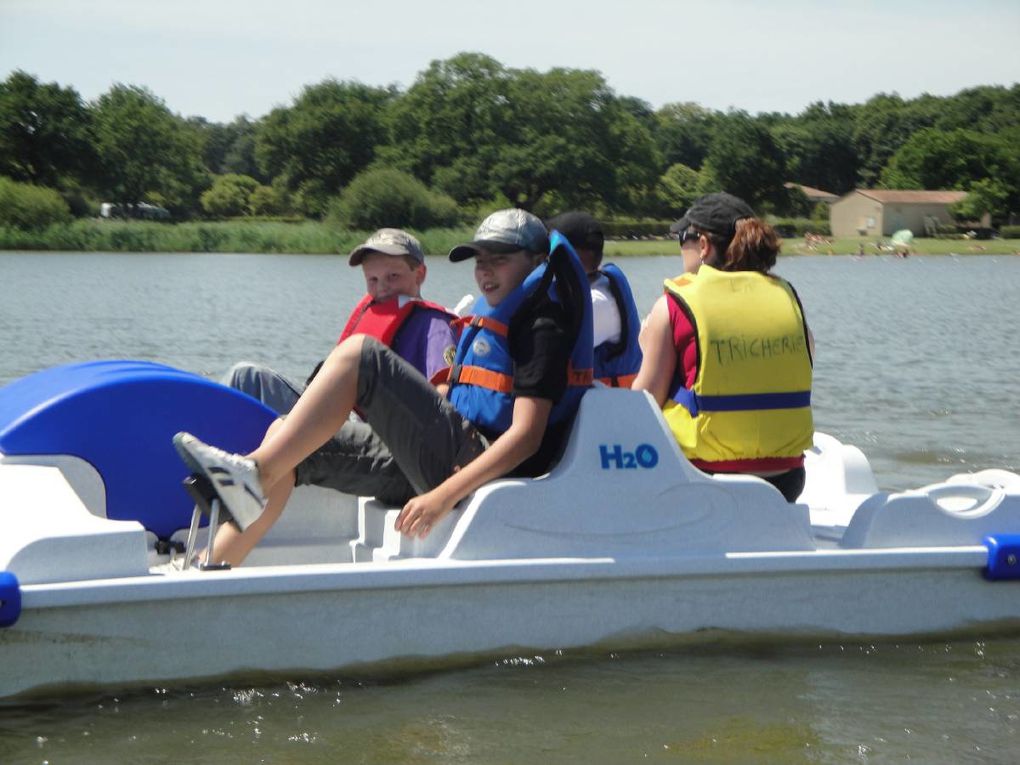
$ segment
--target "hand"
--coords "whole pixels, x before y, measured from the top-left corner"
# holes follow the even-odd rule
[[[397,519],[394,526],[395,530],[411,537],[424,538],[429,534],[435,524],[445,516],[452,508],[455,503],[448,500],[436,489],[413,498],[407,502]]]

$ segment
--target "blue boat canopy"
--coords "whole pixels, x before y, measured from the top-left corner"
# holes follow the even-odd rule
[[[107,518],[138,521],[162,539],[189,524],[193,504],[180,484],[188,473],[170,441],[177,431],[189,431],[205,441],[242,454],[255,448],[277,414],[251,397],[191,373],[157,363],[123,360],[108,360],[65,365],[40,371],[0,388],[0,453],[7,455],[71,455],[87,461],[97,470],[105,485]]]

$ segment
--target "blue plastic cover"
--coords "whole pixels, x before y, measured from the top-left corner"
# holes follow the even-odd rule
[[[1,571],[0,576],[0,628],[12,626],[18,620],[21,610],[21,596],[18,579],[12,572]]]
[[[992,581],[1020,579],[1020,535],[1014,534],[987,536],[984,541],[988,551],[988,565],[985,576]]]
[[[105,484],[107,518],[138,521],[162,539],[189,524],[193,505],[180,483],[189,473],[171,444],[174,433],[187,430],[208,443],[242,454],[256,448],[276,414],[251,397],[188,372],[149,362],[115,360],[71,364],[40,371],[0,388],[0,453],[11,455],[72,455],[86,460],[98,471]]]

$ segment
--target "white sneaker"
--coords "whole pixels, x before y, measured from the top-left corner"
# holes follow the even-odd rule
[[[267,502],[262,489],[257,466],[254,460],[207,445],[189,433],[181,432],[174,436],[173,443],[182,459],[190,469],[205,476],[210,482],[225,507],[243,531],[260,516]]]

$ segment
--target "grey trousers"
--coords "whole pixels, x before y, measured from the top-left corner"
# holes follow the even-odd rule
[[[486,441],[426,379],[418,370],[389,348],[371,338],[366,338],[360,360],[356,404],[365,422],[346,422],[334,437],[298,465],[296,483],[326,486],[347,493],[374,497],[391,504],[402,504],[412,497],[436,487],[452,474],[455,466],[466,465],[488,447]]]
[[[249,362],[239,362],[231,367],[221,379],[222,384],[239,390],[260,401],[281,415],[289,413],[305,388],[305,384],[297,384],[269,367]]]

